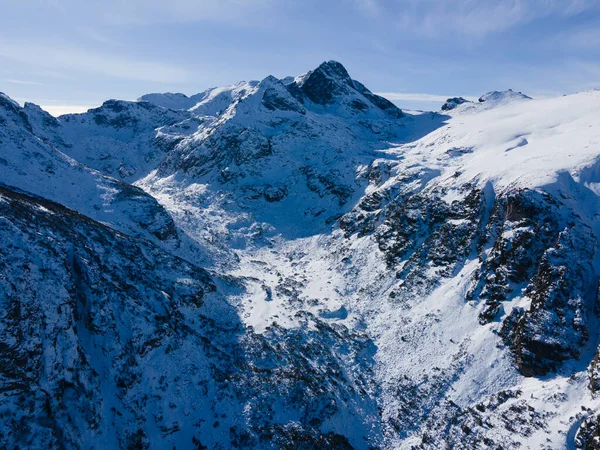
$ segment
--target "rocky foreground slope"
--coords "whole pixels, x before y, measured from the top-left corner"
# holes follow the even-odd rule
[[[599,449],[600,419],[598,350],[600,199],[600,93],[595,91],[538,101],[512,91],[487,93],[476,103],[450,98],[440,113],[406,113],[351,78],[341,64],[331,61],[302,76],[241,83],[188,97],[182,94],[150,94],[135,102],[110,100],[84,114],[51,117],[31,103],[23,107],[0,95],[0,385],[0,445],[7,448],[459,448]]]

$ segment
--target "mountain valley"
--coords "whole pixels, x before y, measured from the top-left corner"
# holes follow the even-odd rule
[[[30,102],[22,106],[0,93],[0,448],[63,449],[232,449],[527,449],[600,448],[600,336],[597,329],[600,317],[600,91],[588,91],[556,98],[534,99],[511,90],[486,93],[476,102],[451,97],[438,112],[404,111],[352,78],[341,64],[330,60],[301,76],[240,83],[192,95],[152,93],[133,101],[109,100],[85,113],[54,117]]]

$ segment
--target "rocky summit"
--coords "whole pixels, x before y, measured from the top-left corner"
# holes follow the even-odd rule
[[[109,100],[85,113],[54,117],[29,102],[23,106],[0,93],[0,449],[483,449],[597,449],[600,437],[600,289],[600,94],[597,90],[540,101],[510,90],[486,93],[476,102],[451,97],[438,112],[404,111],[352,78],[342,64],[331,60],[300,76],[244,82],[195,94],[153,93],[134,101]]]

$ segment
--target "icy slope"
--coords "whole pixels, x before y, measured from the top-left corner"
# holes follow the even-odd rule
[[[392,151],[415,161],[427,158],[426,167],[435,167],[445,172],[447,177],[460,170],[460,177],[452,179],[451,183],[462,183],[478,179],[492,182],[499,190],[508,186],[533,188],[547,185],[557,180],[560,172],[565,171],[578,178],[582,169],[592,164],[598,156],[598,131],[596,127],[599,114],[600,91],[591,91],[553,99],[535,100],[518,100],[490,108],[485,103],[480,105],[464,104],[449,113],[453,117],[448,126],[439,129],[409,147],[400,147]]]

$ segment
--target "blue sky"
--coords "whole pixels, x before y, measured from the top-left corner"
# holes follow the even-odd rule
[[[600,87],[600,0],[324,0],[0,0],[0,90],[20,102],[31,101],[57,113],[99,105],[107,98],[134,99],[148,92],[183,92],[190,95],[210,87],[273,75],[281,77],[306,72],[325,60],[335,59],[343,63],[354,78],[406,108],[438,109],[445,97],[458,95],[476,97],[490,90],[515,89],[536,97],[554,96]]]

